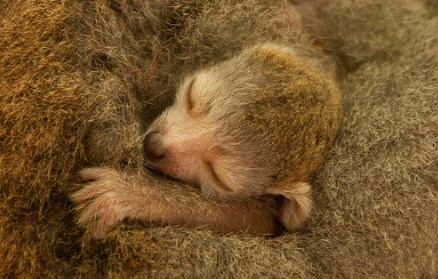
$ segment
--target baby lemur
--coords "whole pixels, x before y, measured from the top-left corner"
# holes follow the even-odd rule
[[[336,136],[340,122],[340,92],[329,74],[319,60],[313,58],[301,49],[273,44],[263,44],[243,50],[235,57],[186,77],[177,92],[174,104],[162,113],[151,125],[144,138],[144,153],[150,167],[178,179],[199,185],[205,197],[217,206],[218,202],[230,200],[244,200],[266,196],[278,196],[281,201],[273,213],[287,229],[297,229],[309,215],[312,206],[310,178],[321,164]],[[255,211],[229,212],[234,218],[240,214],[242,220],[249,220],[245,225],[228,228],[226,213],[219,221],[207,218],[203,221],[196,212],[182,213],[169,207],[164,210],[162,199],[157,214],[163,217],[158,220],[171,223],[197,225],[205,224],[217,231],[246,230],[257,233],[269,232],[271,229],[250,228],[258,221],[248,214]],[[82,172],[83,178],[92,182],[73,196],[77,202],[94,199],[106,191],[98,187],[114,187],[123,186],[124,196],[129,196],[130,182],[114,172],[98,168]],[[131,186],[132,198],[124,199],[124,205],[132,201],[136,205],[125,214],[123,206],[118,210],[117,221],[125,217],[156,221],[158,217],[151,213],[151,203],[138,201],[154,199],[150,192],[142,194]],[[97,217],[107,204],[103,203],[94,210],[86,210],[80,217],[84,224]]]
[[[284,201],[280,213],[280,219],[287,228],[292,229],[299,227],[309,214],[311,209],[311,188],[308,183],[311,176],[321,164],[337,133],[340,120],[340,93],[335,84],[316,68],[316,62],[308,59],[293,48],[269,44],[265,44],[244,50],[237,56],[222,63],[200,71],[186,78],[178,91],[174,104],[165,111],[151,126],[144,139],[144,153],[151,167],[181,180],[198,184],[206,197],[233,198],[246,198],[270,194],[284,196]]]

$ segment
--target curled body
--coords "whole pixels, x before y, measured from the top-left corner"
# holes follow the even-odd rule
[[[144,139],[144,147],[145,155],[151,167],[181,180],[199,185],[207,198],[232,199],[246,199],[270,194],[282,196],[284,200],[278,213],[281,221],[288,228],[293,229],[299,227],[310,213],[311,207],[311,192],[309,182],[311,177],[322,163],[337,134],[340,122],[341,102],[341,95],[334,81],[325,73],[318,69],[318,63],[310,60],[294,48],[271,44],[262,44],[245,50],[232,59],[195,73],[186,78],[179,89],[174,104],[165,111],[151,126]]]
[[[293,46],[271,43],[265,43],[246,48],[233,57],[221,63],[200,70],[185,77],[176,91],[174,103],[161,114],[144,134],[143,146],[145,162],[148,167],[185,182],[200,186],[200,191],[174,180],[155,179],[149,170],[144,170],[142,174],[102,167],[84,169],[80,174],[86,185],[71,196],[77,206],[78,222],[85,227],[97,238],[104,237],[110,228],[125,218],[203,228],[226,233],[240,231],[258,235],[271,235],[279,232],[278,221],[286,228],[293,229],[300,227],[309,215],[312,207],[310,179],[322,163],[336,136],[340,121],[340,93],[334,81],[334,64],[318,51],[306,44]],[[275,18],[275,28],[299,29],[301,16],[292,6],[286,3]]]

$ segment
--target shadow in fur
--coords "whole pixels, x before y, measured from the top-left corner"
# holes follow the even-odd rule
[[[321,9],[320,23],[312,23],[325,28],[309,28],[309,36],[331,52],[339,52],[358,65],[353,73],[343,81],[345,121],[341,136],[327,163],[315,178],[315,212],[306,230],[272,239],[257,238],[236,234],[223,236],[204,231],[126,223],[113,230],[106,241],[100,242],[88,239],[74,223],[73,206],[66,196],[80,187],[77,172],[86,165],[109,165],[119,168],[139,169],[142,163],[140,136],[150,122],[172,98],[176,85],[185,74],[230,57],[244,46],[264,41],[295,42],[298,38],[286,30],[272,28],[272,14],[279,5],[264,1],[74,1],[0,1],[0,245],[1,277],[132,277],[222,277],[245,278],[258,276],[307,278],[360,277],[432,278],[437,275],[438,240],[436,127],[438,123],[435,111],[437,85],[436,30],[438,22],[415,1],[400,1],[394,4],[377,1],[332,1]],[[341,41],[340,46],[329,48],[332,41]],[[187,193],[187,198],[197,198],[196,194]],[[158,187],[175,184],[164,182]]]

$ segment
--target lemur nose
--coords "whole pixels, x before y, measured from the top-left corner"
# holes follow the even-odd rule
[[[143,148],[145,157],[152,162],[157,162],[163,160],[165,157],[165,150],[160,140],[160,136],[158,132],[154,131],[147,133],[143,141]]]

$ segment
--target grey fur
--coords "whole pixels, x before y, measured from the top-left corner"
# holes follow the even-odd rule
[[[287,33],[273,31],[266,23],[277,6],[263,1],[183,1],[98,1],[0,1],[0,233],[0,277],[74,277],[203,278],[207,277],[236,278],[436,278],[438,257],[437,138],[438,20],[434,11],[427,12],[418,1],[331,1],[320,10],[320,18],[326,32],[311,31],[322,45],[328,47],[354,72],[347,76],[342,85],[344,95],[344,128],[327,163],[314,180],[316,207],[306,230],[271,239],[235,234],[226,236],[183,228],[126,223],[117,227],[104,242],[90,241],[75,224],[68,193],[79,189],[77,171],[85,165],[108,165],[141,169],[141,151],[136,142],[148,123],[138,123],[137,108],[148,114],[150,122],[169,101],[183,74],[230,57],[244,46],[262,41],[292,41]],[[85,145],[93,135],[90,131],[98,131],[100,142],[90,148]]]

